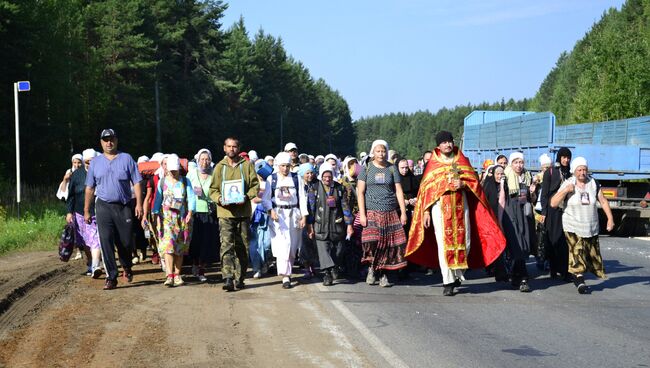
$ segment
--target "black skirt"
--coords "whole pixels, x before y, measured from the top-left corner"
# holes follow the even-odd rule
[[[193,260],[199,260],[206,265],[210,264],[219,260],[219,252],[220,246],[218,221],[216,217],[208,213],[194,213],[193,218],[193,231],[190,246],[190,255]]]

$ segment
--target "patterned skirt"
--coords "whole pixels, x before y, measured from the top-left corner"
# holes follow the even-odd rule
[[[389,211],[385,212],[375,211],[367,211],[367,225],[363,230],[361,238],[363,251],[363,255],[362,262],[370,265],[373,270],[397,270],[406,267],[407,263],[405,258],[406,236],[399,218],[396,211]]]
[[[568,271],[575,275],[581,275],[587,272],[591,272],[598,277],[604,279],[606,278],[602,257],[600,251],[599,240],[597,235],[593,237],[583,238],[575,234],[576,233],[565,232],[566,240],[568,244],[569,252],[569,264]]]
[[[160,219],[161,225],[159,225],[159,237],[158,250],[160,254],[188,255],[189,245],[191,241],[191,223],[185,223],[179,211],[169,210],[163,210],[162,215]]]

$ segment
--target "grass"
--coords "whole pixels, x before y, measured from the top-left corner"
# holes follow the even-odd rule
[[[56,184],[47,186],[22,186],[21,219],[17,219],[17,207],[15,201],[15,189],[12,184],[0,183],[0,255],[21,251],[46,250],[57,251],[58,241],[65,224],[65,204],[55,198]]]

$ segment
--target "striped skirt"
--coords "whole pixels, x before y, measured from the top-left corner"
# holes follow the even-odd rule
[[[363,255],[362,262],[368,264],[374,270],[397,270],[406,267],[407,263],[405,258],[406,236],[399,218],[396,211],[389,211],[385,212],[375,211],[367,211],[367,226],[363,229],[361,239],[363,251]]]

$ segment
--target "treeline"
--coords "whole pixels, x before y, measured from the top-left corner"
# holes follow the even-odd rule
[[[530,100],[526,99],[518,101],[511,99],[507,102],[503,100],[497,103],[483,103],[476,105],[469,104],[452,108],[442,108],[438,112],[420,111],[410,114],[396,113],[364,118],[355,121],[355,126],[357,137],[357,152],[368,151],[373,140],[380,138],[387,140],[390,148],[399,152],[401,156],[415,160],[419,159],[424,151],[431,150],[435,147],[435,136],[439,130],[447,130],[453,133],[457,145],[461,142],[464,118],[471,112],[475,110],[486,110],[519,111],[529,109]]]
[[[556,65],[544,80],[534,98],[504,103],[457,106],[451,109],[443,108],[434,114],[427,111],[410,114],[399,113],[363,118],[355,124],[357,135],[357,150],[368,150],[373,137],[383,137],[397,150],[411,158],[418,158],[424,150],[430,149],[435,145],[434,136],[439,129],[451,130],[460,142],[464,117],[474,110],[516,110],[551,111],[556,115],[558,124],[565,124],[613,120],[641,116],[650,114],[650,0],[628,0],[620,10],[613,8],[604,13],[602,17],[582,39],[578,41],[571,52],[561,54]]]
[[[136,156],[156,152],[156,93],[158,93],[162,151],[190,155],[203,146],[212,149],[220,156],[223,139],[231,134],[240,137],[246,150],[254,148],[262,154],[276,154],[280,148],[281,122],[284,141],[299,142],[303,151],[347,153],[354,148],[355,138],[347,102],[322,80],[314,80],[305,66],[288,55],[281,40],[260,30],[251,37],[242,20],[227,29],[220,23],[228,4],[210,0],[112,0],[94,1],[72,0],[0,0],[0,102],[0,133],[5,138],[0,141],[0,168],[6,173],[14,173],[13,82],[24,79],[32,81],[32,91],[20,94],[21,112],[21,150],[24,182],[32,182],[59,179],[72,154],[90,146],[99,149],[99,133],[102,128],[114,127],[120,136],[120,148]]]
[[[551,111],[556,115],[558,123],[563,124],[582,122],[613,120],[641,116],[650,114],[650,0],[627,0],[620,11],[613,8],[604,13],[602,17],[582,39],[578,41],[571,52],[561,54],[555,66],[545,79],[531,104],[534,111]]]

